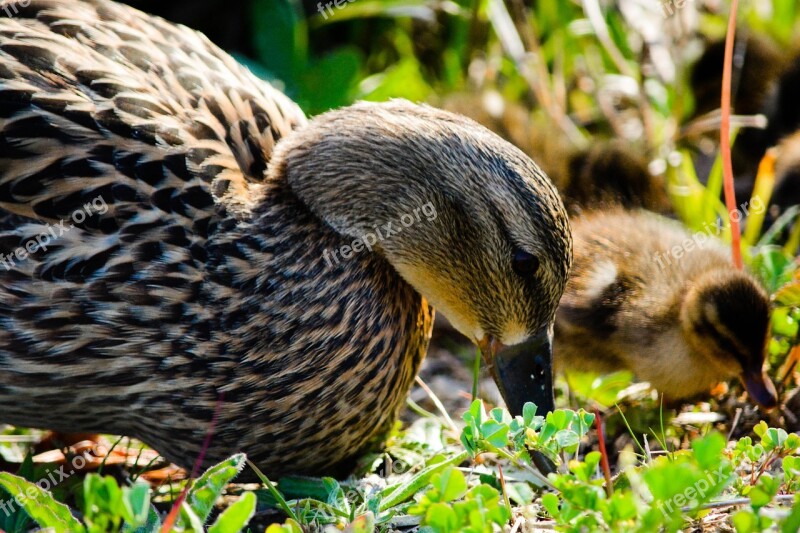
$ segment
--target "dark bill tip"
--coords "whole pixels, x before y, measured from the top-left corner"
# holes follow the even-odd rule
[[[770,378],[760,369],[756,371],[746,373],[741,376],[741,380],[751,398],[759,405],[767,409],[774,408],[778,402],[777,392]]]
[[[503,347],[495,354],[494,365],[499,388],[508,408],[512,415],[522,415],[525,402],[533,402],[537,407],[537,413],[544,414],[554,410],[552,338],[546,328],[521,344]]]

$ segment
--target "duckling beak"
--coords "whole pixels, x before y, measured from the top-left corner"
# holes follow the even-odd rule
[[[766,409],[771,409],[775,407],[778,399],[776,390],[773,383],[763,370],[759,369],[752,371],[743,373],[740,378],[748,393],[755,402]]]
[[[512,415],[522,415],[525,402],[533,402],[537,407],[538,414],[554,411],[553,380],[552,336],[551,329],[546,327],[522,343],[507,347],[493,337],[486,336],[478,344],[509,410]]]

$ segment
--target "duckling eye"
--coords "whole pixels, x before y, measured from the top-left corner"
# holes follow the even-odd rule
[[[516,249],[513,256],[512,265],[514,272],[520,276],[525,277],[529,277],[533,275],[538,271],[540,264],[539,258],[529,253],[519,249]]]

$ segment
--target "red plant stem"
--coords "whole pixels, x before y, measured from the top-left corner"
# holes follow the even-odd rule
[[[743,269],[739,216],[737,210],[733,177],[730,128],[731,106],[731,96],[732,62],[736,28],[736,22],[738,6],[738,0],[731,0],[731,5],[726,38],[722,82],[720,144],[723,168],[724,184],[724,194],[730,222],[732,243],[732,256],[734,264],[738,269]]]
[[[220,391],[217,401],[211,423],[204,439],[199,455],[195,462],[189,479],[181,493],[174,503],[161,528],[160,533],[169,533],[172,529],[180,513],[180,508],[187,497],[193,481],[198,475],[207,451],[210,445],[218,419],[219,414],[224,398],[224,393]]]
[[[602,418],[599,410],[596,406],[594,409],[596,425],[597,428],[599,445],[601,456],[601,465],[604,475],[606,483],[606,491],[609,498],[613,493],[613,487],[608,455],[606,447]]]
[[[504,500],[505,505],[511,514],[511,507],[506,488],[506,485],[502,469],[502,465],[498,465],[499,473]]]

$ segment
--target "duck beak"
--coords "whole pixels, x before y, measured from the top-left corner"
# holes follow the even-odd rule
[[[554,411],[552,341],[551,329],[546,327],[522,343],[511,346],[505,346],[493,337],[486,337],[478,344],[509,410],[512,415],[522,415],[525,402],[533,402],[537,407],[538,414]]]
[[[777,393],[773,383],[763,370],[759,369],[743,373],[740,378],[748,393],[755,402],[766,409],[773,409],[777,404]]]

